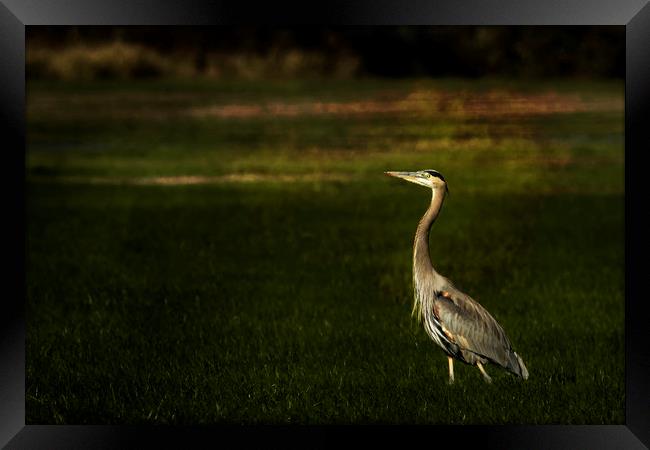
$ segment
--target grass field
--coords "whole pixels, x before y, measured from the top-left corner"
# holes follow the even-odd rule
[[[29,83],[27,91],[27,357],[26,420],[28,424],[168,423],[173,424],[236,423],[608,424],[624,422],[624,217],[623,82],[451,80],[244,82],[157,81],[120,83]],[[500,321],[531,373],[525,383],[489,364],[494,383],[486,385],[477,369],[457,363],[455,385],[447,385],[447,359],[410,317],[412,300],[411,269],[412,237],[431,195],[423,188],[383,176],[383,170],[437,169],[446,176],[451,193],[431,234],[432,258],[437,269],[480,302]]]

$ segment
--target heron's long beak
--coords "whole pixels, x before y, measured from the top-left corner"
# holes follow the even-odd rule
[[[421,174],[417,172],[406,172],[392,171],[388,171],[383,173],[387,174],[386,175],[394,177],[401,178],[407,181],[428,187],[430,187],[430,185],[425,178],[423,178]]]

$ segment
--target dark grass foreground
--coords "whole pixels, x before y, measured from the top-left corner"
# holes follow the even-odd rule
[[[624,422],[624,241],[622,85],[565,83],[515,86],[514,92],[558,97],[548,103],[565,109],[536,111],[541,100],[513,108],[511,84],[450,82],[336,83],[329,86],[243,84],[224,88],[188,84],[74,86],[33,84],[28,88],[27,229],[27,420],[28,424],[257,423],[611,424]],[[484,305],[504,327],[531,374],[525,383],[488,364],[493,385],[485,385],[478,369],[456,364],[456,384],[448,387],[446,357],[411,319],[411,248],[414,229],[429,200],[427,190],[384,177],[382,171],[434,168],[445,174],[451,193],[432,232],[431,252],[437,269]],[[471,93],[493,102],[487,113],[468,103],[455,103],[449,93],[472,99]],[[318,102],[339,105],[326,112],[313,107]]]

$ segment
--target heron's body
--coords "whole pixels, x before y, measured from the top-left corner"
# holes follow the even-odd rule
[[[491,380],[481,365],[492,362],[525,379],[528,377],[528,372],[522,360],[513,349],[509,340],[500,324],[476,301],[456,288],[451,281],[437,272],[431,261],[429,249],[429,232],[440,210],[447,191],[447,187],[443,177],[436,171],[429,170],[418,172],[387,172],[388,175],[399,177],[432,188],[432,202],[418,225],[415,237],[413,256],[414,314],[423,323],[425,330],[435,343],[445,351],[449,358],[449,366],[450,382],[453,382],[453,358],[471,365],[477,365],[486,379]]]

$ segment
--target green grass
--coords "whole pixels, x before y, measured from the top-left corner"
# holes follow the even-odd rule
[[[27,183],[27,423],[171,423],[259,423],[608,424],[624,422],[624,243],[623,137],[622,84],[607,82],[546,82],[509,84],[498,80],[368,81],[315,83],[196,83],[180,82],[72,84],[38,83],[28,84]],[[447,386],[447,359],[411,318],[411,247],[415,227],[430,198],[426,189],[383,176],[383,170],[440,169],[452,191],[431,234],[432,258],[437,269],[480,302],[500,321],[531,374],[525,383],[489,364],[494,383],[486,386],[477,368],[456,364],[456,384]],[[585,111],[511,116],[454,114],[433,110],[379,113],[195,118],[184,112],[209,105],[398,100],[417,90],[473,94],[507,90],[530,94],[550,92],[578,98],[588,106]],[[196,185],[130,185],[133,177],[262,174],[268,177],[254,182],[221,181]],[[283,174],[310,175],[300,181],[272,179]]]

